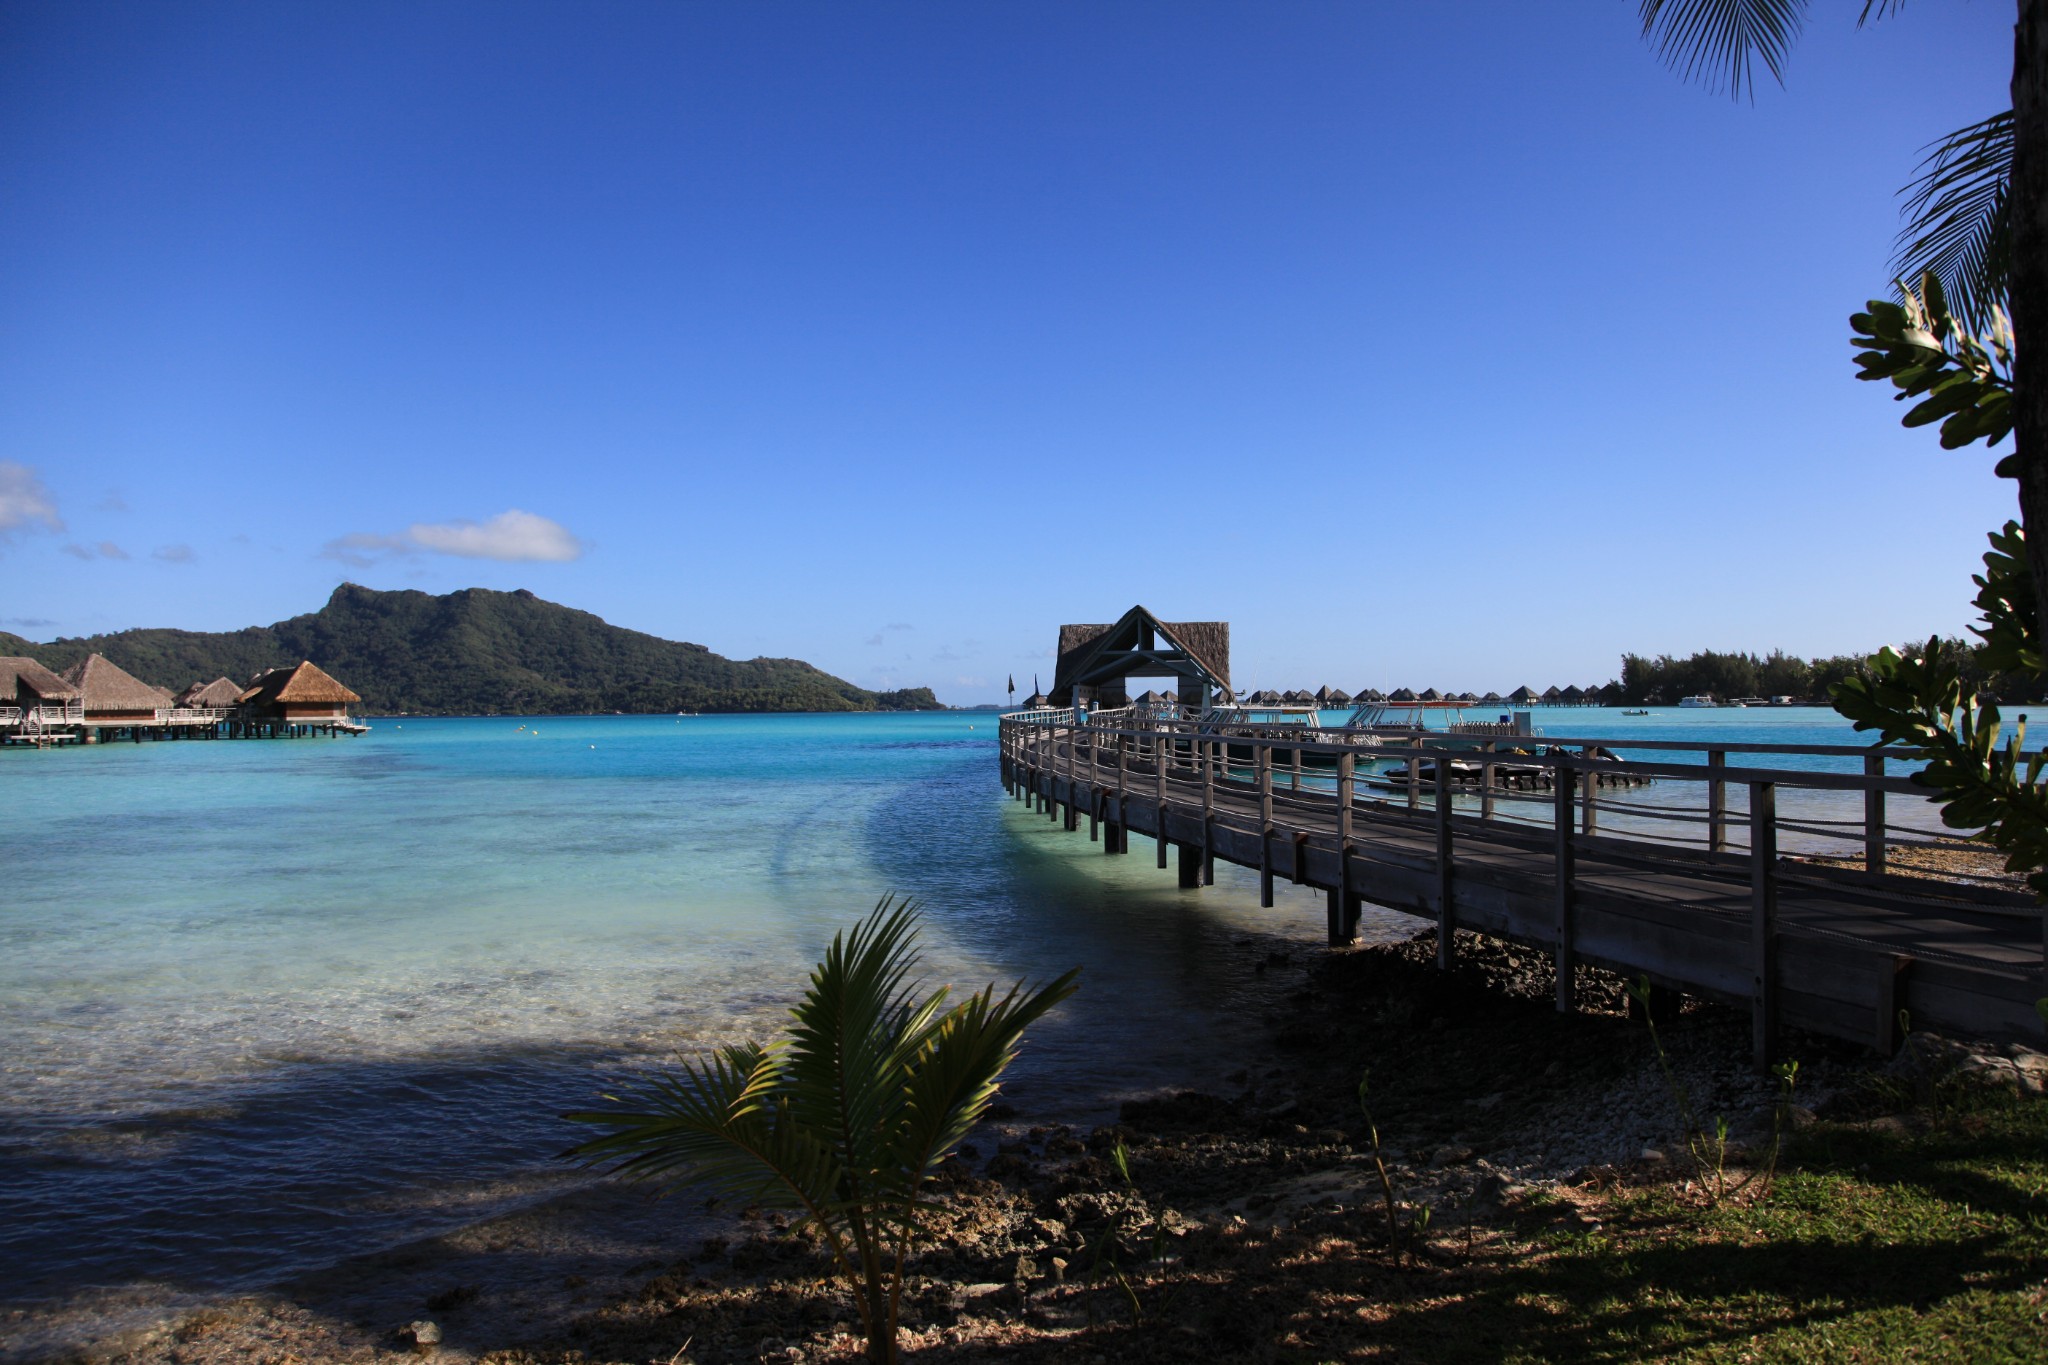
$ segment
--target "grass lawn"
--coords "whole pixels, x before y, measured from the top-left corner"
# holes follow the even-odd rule
[[[2004,1100],[1929,1120],[1872,1127],[1822,1123],[1804,1133],[1769,1197],[1755,1203],[1689,1204],[1667,1187],[1596,1194],[1560,1224],[1561,1200],[1537,1200],[1522,1209],[1513,1239],[1442,1292],[1386,1306],[1383,1342],[1404,1357],[1430,1360],[2029,1361],[2048,1361],[2048,1102]]]

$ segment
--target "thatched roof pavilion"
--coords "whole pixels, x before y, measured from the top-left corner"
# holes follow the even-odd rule
[[[1229,698],[1229,627],[1227,622],[1164,622],[1142,606],[1135,606],[1112,624],[1067,624],[1060,627],[1055,678],[1050,695],[1055,706],[1091,702],[1112,708],[1125,704],[1127,678],[1169,676],[1179,680],[1178,692],[1191,706],[1205,707],[1212,691]]]
[[[294,667],[273,669],[261,674],[236,699],[256,716],[287,721],[319,721],[344,717],[348,705],[362,701],[360,697],[310,661],[303,661]]]
[[[13,704],[25,707],[77,701],[80,696],[79,689],[32,658],[21,656],[0,656],[0,704]]]
[[[63,679],[79,690],[87,724],[123,725],[154,722],[157,711],[172,705],[172,695],[166,690],[143,682],[96,652],[64,672]]]
[[[1533,704],[1540,700],[1539,694],[1529,687],[1525,686],[1519,686],[1509,694],[1508,700],[1519,705],[1528,705]]]

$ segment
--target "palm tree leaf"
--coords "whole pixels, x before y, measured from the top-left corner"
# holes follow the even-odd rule
[[[881,1160],[880,1139],[892,1126],[892,1111],[901,1104],[903,1038],[926,1027],[943,994],[918,1005],[911,1003],[906,983],[918,960],[915,950],[916,905],[884,897],[864,921],[835,939],[811,979],[810,989],[792,1012],[786,1090],[796,1120],[818,1134],[829,1135],[848,1177],[858,1186]]]
[[[1892,264],[1896,277],[1915,280],[1928,273],[1939,279],[1952,313],[1975,332],[1992,331],[1995,313],[2007,307],[2012,259],[2012,227],[2009,194],[2015,142],[2013,113],[2008,110],[1959,130],[1933,144],[1915,179],[1901,192],[1906,198]]]
[[[1643,39],[1652,44],[1664,62],[1688,81],[1700,81],[1715,90],[1725,87],[1734,99],[1747,92],[1754,98],[1755,76],[1752,63],[1758,60],[1782,86],[1784,56],[1800,34],[1808,0],[1639,0]]]
[[[914,1060],[905,1082],[906,1113],[890,1164],[892,1193],[909,1203],[926,1175],[978,1124],[998,1088],[999,1076],[1015,1058],[1023,1031],[1078,988],[1079,969],[1074,969],[1028,995],[1018,986],[997,1002],[993,985],[961,1002],[937,1021]]]
[[[571,1149],[567,1155],[591,1165],[608,1165],[616,1175],[671,1187],[700,1182],[725,1195],[820,1215],[837,1206],[840,1175],[831,1150],[790,1121],[786,1103],[777,1095],[783,1066],[780,1050],[741,1046],[722,1049],[703,1064],[679,1062],[676,1075],[655,1077],[611,1099],[613,1108],[566,1114],[568,1120],[606,1127],[611,1131]]]

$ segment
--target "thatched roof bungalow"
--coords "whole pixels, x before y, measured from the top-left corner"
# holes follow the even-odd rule
[[[1534,705],[1540,700],[1539,694],[1529,687],[1525,686],[1519,686],[1509,694],[1508,701],[1518,705]]]
[[[224,676],[209,682],[195,682],[175,697],[175,705],[182,708],[229,708],[234,706],[245,687]]]
[[[346,718],[348,705],[362,701],[359,696],[308,660],[293,667],[273,669],[259,675],[236,699],[252,719],[283,722],[319,724]]]
[[[0,706],[10,705],[28,708],[46,705],[59,705],[80,700],[79,689],[32,658],[21,656],[0,656]]]
[[[84,723],[88,726],[123,726],[154,724],[158,718],[158,712],[173,705],[169,691],[141,681],[96,652],[63,673],[63,679],[78,689],[84,710]]]

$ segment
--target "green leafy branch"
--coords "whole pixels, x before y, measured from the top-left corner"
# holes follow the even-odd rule
[[[1871,677],[1846,679],[1833,690],[1834,706],[1861,730],[1876,730],[1885,742],[1914,746],[1927,756],[1926,766],[1911,780],[1936,792],[1944,825],[1965,831],[2005,853],[2007,870],[2027,872],[2030,889],[2048,901],[2048,784],[2042,781],[2043,756],[2024,756],[2024,723],[2000,744],[2001,715],[1995,702],[1973,707],[1962,686],[1955,647],[1934,638],[1920,660],[1905,658],[1887,647],[1871,660]]]
[[[1941,422],[1941,446],[1956,450],[1980,440],[1993,446],[2010,434],[2013,424],[2011,402],[2014,339],[2003,310],[1991,308],[1992,325],[1986,337],[1973,334],[1952,317],[1941,283],[1933,273],[1925,273],[1916,289],[1901,283],[1899,301],[1874,300],[1850,318],[1860,380],[1889,380],[1899,391],[1895,400],[1919,399],[1901,421],[1908,428]],[[2018,477],[2013,455],[1999,461],[1996,472],[2003,477]]]

